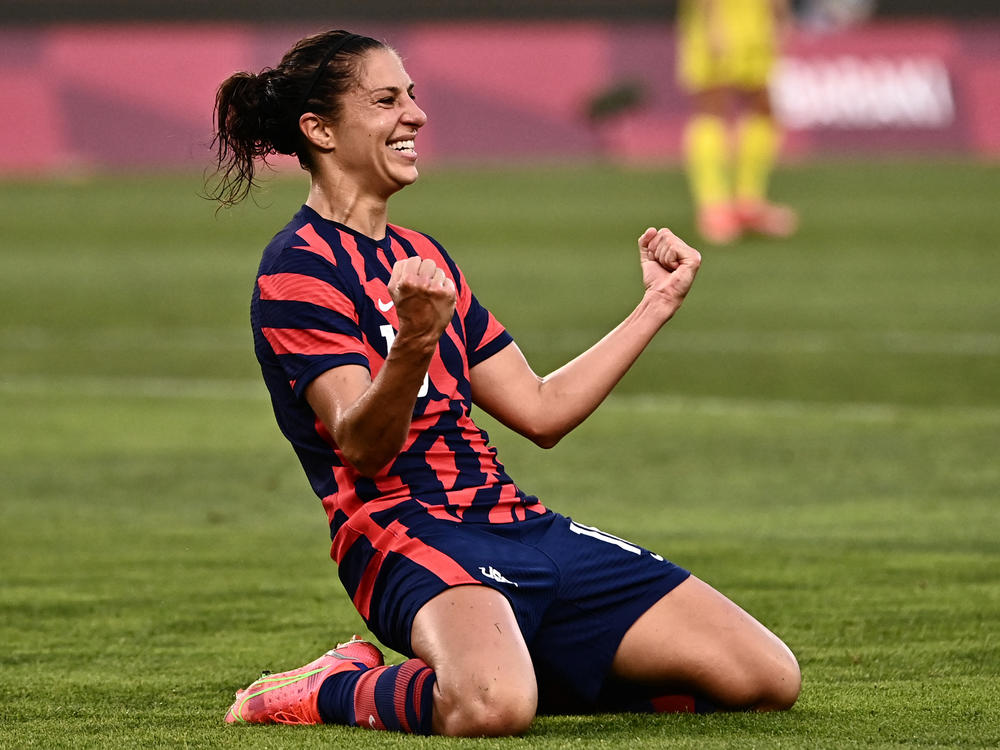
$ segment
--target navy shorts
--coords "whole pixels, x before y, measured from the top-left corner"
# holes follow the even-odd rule
[[[456,523],[423,515],[406,517],[407,535],[451,559],[474,579],[503,593],[510,602],[532,657],[543,705],[547,696],[557,695],[570,705],[595,705],[623,635],[645,611],[689,576],[690,572],[641,547],[553,512],[508,525]],[[374,586],[366,624],[384,645],[411,657],[410,632],[414,616],[425,603],[451,586],[424,563],[402,555],[390,554],[383,562]]]

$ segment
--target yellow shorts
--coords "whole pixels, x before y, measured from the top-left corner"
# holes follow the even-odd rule
[[[716,0],[720,35],[720,47],[714,53],[710,45],[709,22],[704,4],[695,0],[680,0],[677,23],[678,45],[677,74],[680,85],[687,90],[694,92],[717,87],[733,87],[752,90],[766,87],[777,54],[776,31],[770,0]]]

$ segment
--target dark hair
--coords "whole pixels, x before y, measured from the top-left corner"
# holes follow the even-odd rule
[[[206,194],[226,207],[244,199],[255,186],[255,159],[265,162],[273,154],[296,155],[303,169],[310,169],[310,157],[298,120],[304,112],[312,112],[329,121],[336,121],[340,114],[340,98],[358,81],[360,57],[369,50],[387,47],[382,42],[342,30],[333,30],[304,38],[284,55],[277,67],[264,69],[258,74],[238,71],[221,84],[216,94],[215,111],[216,132],[212,144],[217,160],[215,177]]]

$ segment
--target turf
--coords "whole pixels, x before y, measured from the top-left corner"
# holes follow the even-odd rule
[[[598,413],[551,452],[539,451],[485,419],[511,475],[558,510],[661,551],[721,589],[779,633],[798,654],[806,683],[794,710],[774,715],[540,717],[526,737],[481,742],[404,737],[337,728],[227,727],[221,721],[233,693],[263,669],[294,667],[364,626],[335,580],[322,511],[276,429],[250,350],[246,307],[259,250],[304,196],[302,177],[276,178],[258,201],[218,215],[198,195],[200,176],[178,175],[0,183],[0,566],[0,747],[462,747],[805,748],[994,747],[1000,744],[1000,253],[1000,168],[968,163],[845,162],[788,167],[776,179],[776,193],[802,209],[804,230],[790,242],[747,241],[731,248],[704,248],[705,264],[687,304]],[[509,327],[539,372],[560,365],[615,324],[638,298],[634,238],[650,223],[691,231],[682,177],[676,171],[598,166],[492,170],[431,168],[394,202],[394,220],[435,234],[461,263],[479,296]]]

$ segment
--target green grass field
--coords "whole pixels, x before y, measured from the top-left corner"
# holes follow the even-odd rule
[[[219,214],[199,197],[199,175],[0,184],[0,565],[0,748],[309,748],[313,747],[740,748],[997,747],[1000,743],[1000,173],[997,165],[852,162],[789,167],[776,178],[776,193],[802,209],[804,231],[794,240],[704,249],[704,266],[687,304],[598,413],[551,452],[543,452],[486,421],[511,475],[552,507],[654,548],[698,573],[777,631],[799,656],[805,680],[799,704],[781,715],[540,717],[526,737],[479,742],[406,737],[332,727],[227,727],[221,721],[235,691],[264,669],[296,667],[363,626],[335,577],[322,510],[276,429],[251,351],[246,309],[259,251],[304,197],[304,177],[278,179],[252,204]],[[592,167],[489,171],[427,168],[420,184],[397,197],[392,219],[436,235],[462,265],[479,296],[511,330],[539,372],[559,366],[613,327],[639,298],[634,239],[650,223],[691,231],[683,180],[678,172]]]

